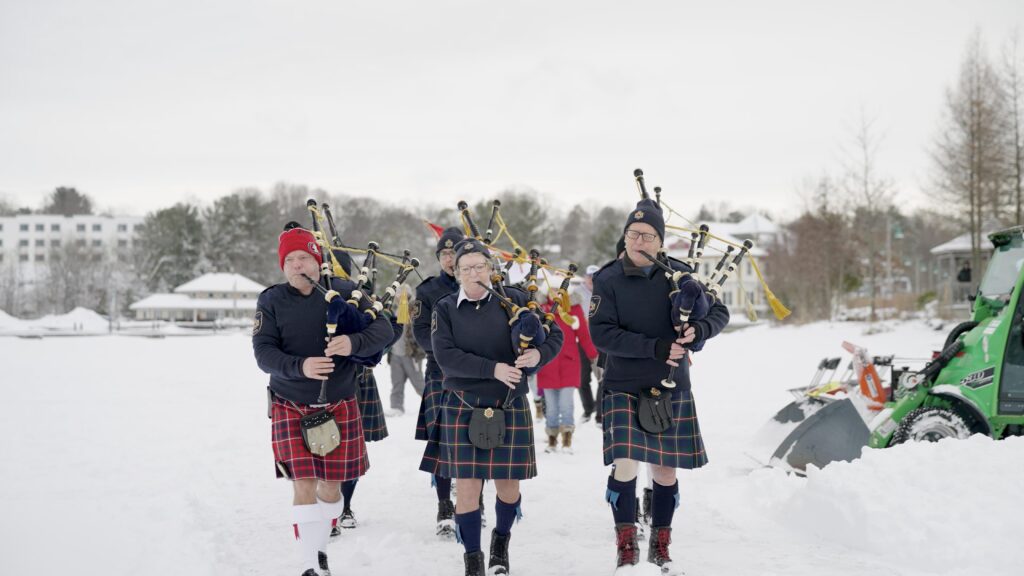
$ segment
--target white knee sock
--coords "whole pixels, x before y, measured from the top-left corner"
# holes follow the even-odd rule
[[[331,529],[334,523],[344,510],[344,503],[342,499],[333,503],[326,502],[318,498],[317,505],[319,509],[324,528],[321,532],[321,537],[318,543],[318,550],[325,552],[330,535]]]
[[[324,522],[319,504],[310,504],[308,505],[296,505],[292,506],[293,527],[299,559],[303,571],[310,569],[319,570],[318,556],[317,552],[320,545],[320,533],[324,531]],[[329,536],[329,526],[326,532]]]

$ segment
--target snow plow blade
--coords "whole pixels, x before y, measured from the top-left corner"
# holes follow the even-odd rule
[[[803,473],[807,466],[812,464],[819,468],[836,461],[851,461],[860,457],[862,450],[868,443],[870,431],[856,408],[848,398],[824,403],[796,425],[779,445],[770,459],[769,465],[791,469]],[[778,416],[794,415],[791,408],[794,403],[780,411]]]

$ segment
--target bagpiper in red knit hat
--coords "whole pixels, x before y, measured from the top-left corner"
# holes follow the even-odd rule
[[[283,270],[285,258],[290,253],[294,251],[301,250],[311,254],[316,260],[319,266],[323,261],[320,249],[313,234],[309,231],[302,228],[297,227],[286,230],[279,235],[279,245],[278,249],[280,268]]]

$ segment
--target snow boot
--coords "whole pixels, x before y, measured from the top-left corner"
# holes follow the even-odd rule
[[[536,416],[536,420],[540,420],[544,419],[545,413],[544,399],[535,399]]]
[[[573,454],[572,443],[573,430],[569,429],[562,431],[562,438],[563,452],[569,454]]]
[[[307,570],[303,572],[301,576],[319,576],[315,570],[313,569],[307,569]]]
[[[438,507],[436,531],[436,535],[446,538],[453,538],[455,535],[454,510],[454,505],[451,500],[438,501]]]
[[[639,546],[637,540],[637,529],[635,524],[629,523],[619,523],[615,525],[617,553],[617,567],[630,566],[638,564],[639,560]]]
[[[557,451],[558,431],[555,429],[548,428],[546,430],[548,437],[548,442],[545,448],[545,453],[553,453]]]
[[[660,567],[663,575],[677,575],[682,574],[682,571],[676,568],[669,555],[669,546],[671,542],[671,527],[653,527],[651,532],[649,541],[648,562],[652,563]]]
[[[328,558],[326,554],[322,551],[318,551],[318,560],[320,571],[321,576],[331,576],[331,574],[328,563]]]
[[[505,575],[509,574],[509,562],[508,547],[511,534],[505,535],[492,531],[490,550],[489,566],[487,574],[490,576],[497,575]]]
[[[465,576],[484,576],[484,554],[481,550],[476,552],[464,554],[465,570]]]

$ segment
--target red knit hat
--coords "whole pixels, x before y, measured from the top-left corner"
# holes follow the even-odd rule
[[[312,255],[316,260],[318,265],[322,264],[322,257],[320,249],[313,234],[307,230],[300,228],[292,228],[281,233],[279,237],[279,245],[278,250],[280,267],[283,269],[286,256],[293,251],[302,250]]]

